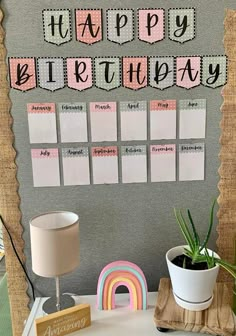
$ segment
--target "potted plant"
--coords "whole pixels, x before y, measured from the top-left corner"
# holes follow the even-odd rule
[[[216,201],[215,199],[211,207],[209,225],[205,239],[201,242],[199,235],[197,232],[190,210],[187,210],[187,217],[180,209],[174,209],[175,217],[178,225],[182,233],[187,245],[174,247],[166,253],[166,258],[171,280],[175,300],[177,304],[186,309],[196,311],[207,309],[213,301],[213,292],[220,266],[227,270],[236,279],[236,267],[223,260],[214,252],[207,248],[207,246],[213,225],[214,211]]]

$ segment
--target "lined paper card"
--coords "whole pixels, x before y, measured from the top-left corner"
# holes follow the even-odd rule
[[[176,100],[155,100],[150,102],[150,134],[151,140],[172,139],[176,139]]]
[[[92,155],[93,177],[93,183],[96,184],[114,184],[118,183],[118,150],[116,146],[112,146],[110,147],[93,147],[92,150]]]
[[[185,181],[204,180],[205,176],[205,144],[203,143],[197,143],[193,144],[180,144],[179,147],[179,180],[181,181]]]
[[[120,102],[120,109],[121,131],[121,140],[124,141],[143,140],[147,140],[147,101],[137,101],[135,102]]]
[[[116,102],[91,102],[90,105],[90,114],[91,132],[91,136],[92,142],[115,141],[117,141],[117,106]]]
[[[176,181],[176,146],[173,144],[169,144],[165,145],[151,145],[150,148],[151,171],[151,182],[159,182],[172,181]]]
[[[27,105],[28,118],[29,134],[30,142],[31,144],[38,143],[57,143],[57,139],[56,116],[56,111],[54,103],[31,103]]]
[[[58,149],[31,149],[33,176],[34,187],[43,187],[56,186],[60,186],[60,181],[59,162]]]
[[[86,103],[58,103],[60,121],[61,141],[65,143],[72,142],[88,142],[87,125],[87,118]]]
[[[206,99],[196,99],[194,100],[180,100],[179,105],[180,112],[179,133],[179,139],[187,139],[206,138]]]
[[[122,162],[122,182],[125,183],[138,183],[147,182],[147,159],[146,146],[122,146],[121,148]]]
[[[62,155],[64,186],[77,185],[89,185],[90,183],[89,155],[88,148],[83,148],[79,147],[81,148],[63,148],[62,151]]]

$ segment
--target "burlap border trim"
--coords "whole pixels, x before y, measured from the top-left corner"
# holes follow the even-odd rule
[[[217,243],[219,255],[224,259],[234,264],[235,252],[236,224],[236,43],[236,11],[227,9],[225,13],[225,29],[224,40],[225,52],[228,57],[228,82],[222,92],[224,102],[221,109],[222,113],[221,128],[221,139],[220,137],[221,150],[219,156],[221,163],[219,171],[220,177],[220,181],[218,186],[220,191],[220,195],[218,200],[220,208],[218,213],[219,223],[217,230],[219,236],[218,237]],[[231,278],[227,272],[220,272],[220,281],[232,281],[232,276]]]
[[[12,118],[10,114],[11,104],[9,97],[9,84],[7,80],[6,51],[4,44],[5,33],[2,26],[3,12],[0,8],[0,118],[1,122],[0,143],[0,196],[0,212],[4,220],[10,231],[21,259],[24,260],[24,255],[23,251],[24,243],[22,236],[23,229],[21,223],[21,213],[19,209],[20,200],[18,192],[18,182],[16,178],[17,167],[15,163],[15,159],[16,153],[13,147],[14,137],[12,130]],[[26,292],[28,287],[25,278],[24,274],[14,253],[5,230],[3,230],[4,242],[6,254],[6,266],[8,277],[8,288],[10,303],[12,320],[13,336],[21,336],[24,326],[24,322],[27,318],[29,314],[29,309],[28,307],[29,299]]]

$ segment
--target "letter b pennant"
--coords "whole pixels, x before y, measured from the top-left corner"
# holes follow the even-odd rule
[[[37,84],[36,77],[36,62],[35,58],[9,58],[9,62],[10,82],[10,86],[15,89],[22,91],[27,91],[36,88]]]

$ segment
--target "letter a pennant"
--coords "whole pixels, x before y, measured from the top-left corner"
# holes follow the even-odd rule
[[[202,85],[212,88],[216,88],[225,85],[227,81],[227,56],[203,56],[202,59]]]
[[[108,10],[107,11],[107,39],[112,42],[118,43],[119,44],[123,44],[132,41],[134,38],[134,11],[131,9],[110,9]]]
[[[61,10],[54,10],[50,9],[48,10],[43,10],[43,21],[44,35],[44,39],[45,41],[53,44],[60,45],[68,42],[72,40],[71,21],[71,13],[69,9]]]
[[[77,41],[79,41],[83,43],[91,45],[102,40],[103,35],[102,18],[102,9],[77,9],[76,11],[75,9],[76,25],[76,35]]]
[[[122,61],[123,63],[123,86],[130,89],[134,90],[138,90],[142,88],[147,87],[148,81],[148,64],[147,57],[123,57]]]
[[[195,57],[176,57],[176,85],[183,88],[190,89],[194,87],[199,86],[201,82],[201,57],[197,56],[193,56]]]
[[[36,62],[35,58],[9,58],[10,85],[12,89],[13,88],[22,91],[27,91],[36,88],[37,84],[36,77]]]
[[[53,58],[38,58],[37,62],[38,64],[38,73],[39,87],[51,91],[55,91],[64,88],[65,84],[64,77],[64,62],[63,58],[55,58],[51,57]]]
[[[96,57],[94,61],[95,86],[104,90],[108,91],[112,90],[121,86],[121,73],[120,68],[121,64],[120,59],[119,57]]]
[[[181,8],[179,9],[169,9],[169,39],[180,43],[184,43],[191,40],[195,38],[195,9],[193,8]]]

